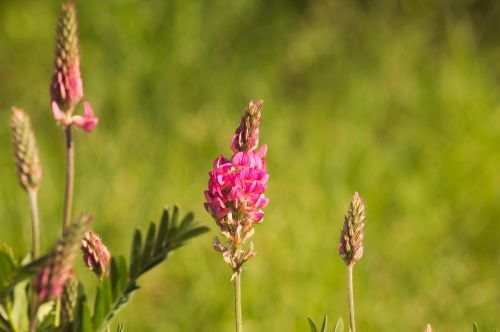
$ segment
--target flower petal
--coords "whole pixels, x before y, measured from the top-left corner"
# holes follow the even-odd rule
[[[87,132],[91,132],[98,122],[98,118],[94,115],[91,105],[87,102],[84,102],[84,106],[85,110],[83,116],[73,116],[72,119],[72,123],[73,123],[80,128]]]

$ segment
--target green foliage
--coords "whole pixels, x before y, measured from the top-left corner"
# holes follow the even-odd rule
[[[179,221],[179,210],[175,205],[172,210],[164,209],[158,227],[158,231],[155,223],[151,222],[144,238],[140,230],[136,230],[133,237],[129,265],[123,256],[114,256],[111,261],[110,274],[102,280],[97,289],[93,310],[90,309],[86,293],[82,284],[78,285],[76,304],[73,315],[73,321],[62,327],[56,318],[59,304],[49,302],[40,306],[37,314],[39,323],[37,330],[41,332],[52,332],[61,330],[67,332],[85,332],[104,331],[109,328],[109,324],[119,310],[123,308],[129,301],[132,294],[139,288],[138,279],[147,272],[168,258],[171,253],[185,244],[190,240],[208,231],[207,227],[194,225],[194,214],[188,213]],[[0,248],[0,291],[2,295],[0,310],[0,331],[5,332],[27,331],[29,326],[29,303],[32,297],[30,283],[26,278],[33,275],[47,259],[43,258],[24,264],[17,261],[10,247],[3,245]],[[62,251],[65,246],[74,246],[74,241],[69,241],[65,235],[55,247]],[[78,228],[78,224],[71,224],[73,228]],[[67,231],[64,235],[76,233]],[[123,331],[123,325],[118,330]]]
[[[15,258],[11,248],[1,243],[0,248],[0,294],[5,293],[4,290],[8,289],[14,274],[17,270],[18,264],[19,264]]]
[[[164,208],[157,232],[155,223],[151,222],[144,238],[140,230],[136,230],[133,237],[130,258],[130,263],[127,269],[127,262],[123,256],[112,257],[110,273],[98,287],[94,304],[92,315],[90,315],[86,298],[81,285],[79,298],[71,331],[103,331],[107,329],[111,321],[115,316],[129,301],[131,296],[139,287],[138,278],[168,258],[171,253],[185,244],[190,240],[208,231],[207,227],[193,225],[194,215],[190,212],[179,221],[179,210],[175,205],[171,212]]]
[[[307,319],[309,324],[310,332],[327,332],[328,325],[328,321],[326,313],[325,315],[320,328],[318,329],[316,325],[312,319],[308,317]],[[333,332],[344,332],[344,326],[342,318],[339,318],[334,329],[333,328]]]
[[[44,258],[35,261],[31,261],[29,255],[20,262],[15,258],[11,248],[4,244],[0,244],[0,276],[3,281],[0,290],[0,331],[10,332],[27,331],[29,326],[28,308],[31,297],[31,284],[28,278],[34,275],[37,270],[46,259]]]

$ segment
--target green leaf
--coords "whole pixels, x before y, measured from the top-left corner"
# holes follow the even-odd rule
[[[116,299],[120,293],[124,290],[127,284],[128,279],[128,275],[126,259],[122,256],[113,256],[111,260],[110,281],[111,279],[112,295],[113,299]]]
[[[320,330],[320,332],[326,332],[327,326],[327,315],[325,314]]]
[[[15,332],[14,328],[11,325],[9,321],[0,314],[0,331],[5,332]]]
[[[339,318],[337,322],[336,326],[333,332],[343,332],[344,330],[344,324],[342,318]]]
[[[139,270],[141,266],[141,262],[140,262],[142,242],[142,236],[140,231],[136,229],[135,232],[133,240],[131,252],[130,257],[130,264],[129,277],[132,281],[133,280],[139,275]]]
[[[318,332],[315,324],[310,317],[307,317],[309,328],[310,328],[310,332]]]
[[[27,288],[29,284],[29,280],[25,280],[16,285],[13,290],[13,302],[12,309],[10,314],[12,321],[17,328],[22,331],[27,331],[29,324],[28,311],[28,307]]]
[[[180,234],[184,233],[190,226],[194,220],[194,215],[192,212],[188,212],[184,218],[183,218],[177,231]]]
[[[176,236],[177,232],[177,227],[179,212],[177,206],[174,206],[171,218],[169,224],[170,222],[169,230],[167,235],[166,244],[164,245],[167,245],[173,241]]]
[[[0,249],[0,273],[2,281],[0,281],[0,300],[2,300],[13,288],[16,284],[32,276],[37,272],[40,267],[46,260],[48,256],[44,256],[37,259],[26,264],[19,266],[16,261],[13,261],[9,253],[4,252]],[[5,246],[0,245],[0,248],[5,247]]]
[[[171,225],[171,230],[176,229],[177,227],[179,216],[179,211],[178,207],[174,205],[173,211],[170,223]]]
[[[476,322],[473,322],[473,324],[472,328],[473,332],[478,332],[479,330]]]
[[[150,260],[153,253],[153,249],[155,245],[155,235],[156,229],[155,224],[151,221],[146,238],[145,244],[142,256],[142,263],[147,262]],[[141,266],[142,269],[145,266]]]
[[[164,209],[161,216],[160,225],[158,233],[154,251],[155,253],[156,254],[160,252],[164,249],[169,229],[169,213],[168,209]]]
[[[200,235],[209,231],[209,228],[205,226],[202,226],[189,230],[183,234],[180,235],[176,240],[176,242],[182,243],[189,240],[190,239]]]
[[[98,288],[95,300],[94,310],[94,314],[92,318],[92,322],[94,327],[99,327],[106,317],[108,313],[111,308],[112,300],[113,302],[112,295],[111,284],[109,278],[105,278],[102,283],[102,285]]]
[[[55,308],[54,301],[50,301],[45,303],[44,303],[38,308],[37,315],[38,321],[40,322],[37,328],[38,331],[48,332],[57,331],[55,324],[55,315],[56,313]]]
[[[11,248],[4,244],[0,244],[0,289],[9,288],[11,280],[14,274],[17,269],[17,262],[15,259]]]
[[[93,332],[92,323],[89,307],[88,307],[85,294],[84,289],[81,283],[79,285],[79,293],[78,298],[77,305],[75,309],[75,315],[74,319],[72,323],[72,332]]]

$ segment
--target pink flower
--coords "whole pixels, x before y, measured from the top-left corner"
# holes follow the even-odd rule
[[[233,278],[240,272],[244,263],[255,256],[253,242],[246,251],[243,246],[254,233],[253,225],[262,222],[264,216],[263,209],[270,201],[264,195],[269,177],[267,172],[265,159],[267,151],[267,146],[263,145],[258,149],[262,106],[262,101],[249,103],[233,136],[230,146],[234,153],[232,157],[228,159],[221,155],[214,162],[213,170],[209,172],[208,190],[204,192],[206,201],[204,205],[206,210],[212,215],[226,240],[226,245],[222,244],[218,238],[214,238],[214,249],[221,253],[223,260],[233,269]]]
[[[83,84],[80,73],[79,64],[79,59],[77,58],[71,63],[62,63],[60,68],[56,67],[52,78],[51,91],[51,100],[56,102],[61,107],[71,109],[77,105],[83,97]],[[75,57],[79,57],[77,53]]]
[[[214,161],[214,168],[209,174],[210,177],[208,185],[208,189],[205,193],[206,202],[205,205],[206,210],[218,221],[223,220],[230,212],[234,218],[241,220],[249,220],[254,223],[258,223],[262,221],[264,214],[262,210],[268,203],[269,200],[264,195],[269,176],[266,170],[265,157],[267,150],[267,146],[263,145],[258,151],[242,152],[236,152],[231,159],[227,159],[221,156]]]
[[[72,261],[74,257],[74,253],[69,253],[66,257],[62,257],[63,253],[62,247],[65,245],[59,240],[56,250],[51,253],[47,259],[46,263],[41,266],[34,279],[33,284],[35,292],[38,294],[38,300],[40,304],[49,300],[54,300],[58,298],[62,295],[64,289],[64,285],[67,279],[74,273],[72,269]]]
[[[64,286],[69,274],[69,270],[65,273],[57,275],[53,274],[53,267],[49,265],[45,265],[39,272],[34,280],[34,286],[37,291],[39,300],[40,302],[44,302],[48,300],[55,300],[61,296],[64,288]]]
[[[88,133],[97,125],[98,121],[88,103],[84,103],[84,107],[85,111],[83,115],[73,115],[73,109],[79,104],[83,97],[83,83],[80,72],[80,62],[78,44],[77,23],[75,5],[72,3],[67,3],[62,5],[57,29],[54,68],[50,89],[52,110],[56,121],[66,126],[74,124]]]

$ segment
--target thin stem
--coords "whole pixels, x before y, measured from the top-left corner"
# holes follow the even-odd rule
[[[348,292],[349,306],[350,326],[351,331],[354,332],[356,331],[355,326],[355,319],[354,306],[353,285],[353,264],[349,264],[347,268],[348,268]]]
[[[36,317],[36,314],[34,318],[33,316],[30,323],[30,332],[36,332],[38,321]]]
[[[234,272],[234,279],[233,281],[234,285],[235,303],[234,301],[235,307],[235,316],[236,332],[241,332],[243,331],[242,324],[242,319],[241,298],[241,270]]]
[[[40,252],[40,225],[38,205],[38,190],[28,190],[28,195],[30,204],[32,227],[32,258],[35,259],[39,256]],[[38,323],[37,316],[38,305],[37,304],[37,296],[32,289],[33,294],[30,311],[31,316],[30,319],[30,332],[36,332],[37,324]]]
[[[39,256],[40,252],[40,229],[39,212],[38,207],[37,190],[29,190],[28,193],[31,214],[32,228],[32,258],[35,259]]]
[[[29,331],[32,332],[36,332],[37,330],[38,320],[37,316],[38,306],[36,296],[36,294],[33,298],[34,305],[33,306],[31,309],[30,318]]]
[[[71,219],[71,213],[73,197],[74,179],[74,153],[75,155],[74,147],[74,143],[72,139],[71,125],[67,125],[65,129],[66,139],[66,182],[64,204],[63,226],[63,230],[70,225]]]

